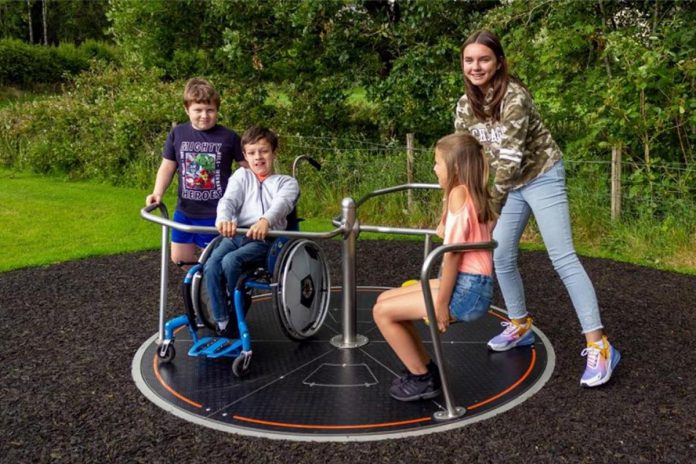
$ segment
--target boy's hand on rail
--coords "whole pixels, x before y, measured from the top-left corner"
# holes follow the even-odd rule
[[[237,226],[236,223],[229,221],[222,221],[218,223],[217,228],[221,235],[229,238],[235,236]]]
[[[269,223],[267,219],[261,218],[253,225],[249,229],[246,236],[254,240],[264,240],[268,232],[269,228]]]
[[[146,197],[145,205],[148,206],[152,204],[157,204],[161,203],[161,195],[153,194],[151,194]]]

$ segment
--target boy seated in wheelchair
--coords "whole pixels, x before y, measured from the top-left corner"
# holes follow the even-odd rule
[[[242,152],[249,167],[236,170],[230,178],[226,190],[217,207],[216,228],[224,238],[210,256],[204,267],[205,280],[218,335],[228,337],[237,332],[234,308],[229,305],[237,283],[244,270],[264,265],[271,243],[267,238],[268,230],[285,230],[287,226],[287,217],[294,209],[300,194],[298,183],[294,177],[274,173],[274,162],[278,145],[277,134],[266,128],[253,126],[246,130],[241,139]],[[249,229],[246,235],[236,235],[237,227]]]

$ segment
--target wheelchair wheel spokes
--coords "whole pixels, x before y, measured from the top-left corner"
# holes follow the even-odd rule
[[[276,268],[273,274],[276,285],[273,295],[275,309],[282,329],[289,338],[296,340],[303,340],[315,334],[321,327],[328,312],[330,284],[328,269],[322,250],[314,242],[307,240],[296,240],[286,245],[276,263]]]

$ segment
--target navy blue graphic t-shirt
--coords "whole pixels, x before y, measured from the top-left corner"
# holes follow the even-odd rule
[[[177,162],[179,179],[177,209],[189,217],[198,218],[215,217],[218,200],[223,196],[231,173],[233,160],[240,161],[244,159],[241,150],[240,138],[236,133],[220,125],[204,131],[195,130],[190,122],[176,126],[170,131],[164,146],[162,157]]]

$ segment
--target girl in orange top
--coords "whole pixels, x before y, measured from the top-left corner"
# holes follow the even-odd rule
[[[452,134],[440,139],[435,146],[435,173],[444,192],[442,219],[437,229],[438,235],[443,238],[445,244],[490,241],[496,218],[487,185],[488,175],[488,165],[479,142],[469,134]],[[406,374],[394,381],[390,389],[391,396],[398,400],[405,401],[434,398],[440,394],[440,379],[438,367],[430,358],[424,347],[413,322],[426,317],[426,309],[421,285],[389,289],[380,295],[373,309],[373,317],[382,334],[406,368]],[[446,331],[451,320],[471,321],[480,317],[488,310],[493,293],[492,254],[490,250],[473,250],[459,253],[446,253],[443,258],[441,278],[430,280],[438,327],[441,332]]]

